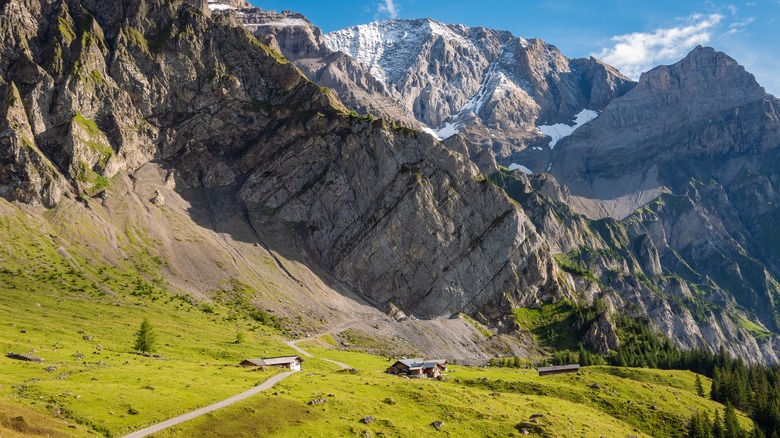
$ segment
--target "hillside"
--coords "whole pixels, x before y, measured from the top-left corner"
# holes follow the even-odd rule
[[[689,372],[638,370],[604,367],[588,367],[576,374],[540,377],[535,370],[451,366],[444,381],[405,379],[385,374],[384,370],[390,363],[386,359],[359,354],[332,351],[303,345],[318,356],[344,361],[356,368],[356,372],[339,371],[331,364],[315,360],[309,362],[308,375],[298,375],[280,384],[275,391],[219,412],[213,418],[193,421],[164,432],[159,436],[180,436],[185,435],[216,436],[227,433],[233,436],[252,436],[257,433],[269,436],[296,436],[322,433],[335,435],[386,436],[428,435],[436,433],[434,422],[442,422],[440,433],[458,436],[540,436],[552,437],[579,436],[589,437],[629,435],[663,437],[682,436],[690,414],[695,411],[714,413],[724,407],[695,395],[693,374]],[[314,406],[307,405],[308,401],[323,397],[327,402]],[[250,432],[243,429],[249,420],[254,426]],[[750,429],[750,422],[743,417],[742,424]],[[285,413],[281,422],[277,420],[281,411]],[[374,420],[367,423],[363,419],[370,416]]]
[[[128,233],[125,221],[139,221],[153,238],[135,242],[136,250],[160,257],[161,275],[171,291],[210,299],[227,281],[250,285],[250,302],[300,322],[289,328],[294,333],[337,327],[356,318],[370,332],[376,318],[396,336],[431,344],[417,333],[424,326],[446,340],[441,353],[467,358],[486,358],[486,349],[474,343],[472,327],[464,321],[396,324],[375,309],[399,308],[395,320],[408,315],[442,318],[480,311],[497,320],[510,313],[510,303],[493,301],[499,289],[520,296],[533,283],[539,294],[555,294],[552,262],[522,213],[495,187],[483,184],[473,163],[417,132],[348,112],[331,92],[312,83],[282,57],[247,34],[230,15],[211,15],[205,1],[158,6],[142,2],[108,8],[86,2],[65,2],[43,10],[14,1],[6,5],[2,17],[12,45],[3,61],[2,92],[8,104],[3,115],[4,169],[0,181],[5,199],[41,208],[69,208],[70,227],[89,231],[89,217],[98,222],[98,232],[82,237],[83,244],[98,247],[107,264],[115,265],[127,257],[119,237]],[[515,268],[528,274],[524,285],[514,285]],[[94,219],[91,203],[104,205],[103,216]],[[203,233],[218,233],[219,239],[188,238]],[[509,351],[523,348],[518,340],[507,339]],[[29,214],[53,216],[56,210],[37,209]],[[299,275],[291,265],[308,272]],[[429,298],[417,296],[424,289]]]
[[[570,60],[548,43],[516,37],[506,32],[437,23],[431,20],[381,22],[325,35],[299,14],[260,11],[244,2],[137,0],[110,3],[91,0],[9,0],[0,6],[0,317],[0,375],[0,435],[119,435],[237,394],[277,373],[242,370],[236,364],[250,356],[294,354],[284,340],[313,336],[334,348],[312,345],[311,371],[290,376],[276,390],[166,433],[214,434],[215,421],[240,436],[249,415],[263,434],[429,434],[434,421],[444,421],[442,432],[465,436],[485,429],[499,435],[531,432],[540,436],[613,435],[680,436],[693,410],[711,412],[724,407],[693,393],[693,373],[589,366],[576,375],[539,379],[532,371],[456,366],[445,382],[397,379],[382,374],[388,356],[426,356],[482,366],[492,358],[522,357],[528,363],[575,356],[647,367],[692,347],[763,363],[778,363],[780,323],[777,238],[777,103],[729,56],[700,46],[679,63],[649,71],[635,84],[598,60]],[[145,317],[158,331],[157,357],[133,352],[133,338]],[[349,363],[361,372],[337,372],[327,358]],[[498,166],[516,160],[534,169]],[[261,419],[285,418],[281,429]],[[20,354],[42,358],[43,362],[17,360]],[[559,126],[578,118],[581,127]],[[324,406],[305,403],[326,397]]]

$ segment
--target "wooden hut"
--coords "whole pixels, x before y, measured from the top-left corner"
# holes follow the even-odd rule
[[[541,367],[537,368],[539,376],[568,373],[574,373],[578,372],[580,368],[580,364],[569,364],[571,365],[551,366],[545,367]]]
[[[446,360],[425,360],[421,358],[414,358],[410,359],[405,359],[397,361],[387,369],[387,374],[404,375],[412,377],[423,377],[436,378],[440,377],[442,372],[446,370]]]
[[[254,359],[247,359],[241,362],[240,365],[246,367],[256,367],[275,366],[289,369],[292,371],[300,371],[304,359],[299,356],[285,356],[281,357],[262,358]]]

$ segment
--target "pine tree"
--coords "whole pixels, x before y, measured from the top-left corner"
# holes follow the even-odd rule
[[[721,393],[720,389],[722,385],[721,376],[721,371],[720,367],[716,366],[713,371],[710,399],[717,401],[723,401],[721,398]]]
[[[719,414],[719,411],[716,411],[714,417],[712,430],[712,434],[714,438],[725,438],[725,434],[724,427]]]
[[[705,395],[701,379],[699,374],[696,374],[695,382],[695,386],[696,392],[699,397],[704,397]]]
[[[738,420],[735,409],[730,402],[727,402],[723,417],[724,438],[743,438],[743,432]]]
[[[144,318],[139,330],[136,334],[136,340],[133,348],[144,353],[152,353],[155,349],[155,345],[156,337],[152,326],[148,319]]]
[[[754,426],[749,436],[749,438],[766,438],[765,434],[761,430],[758,426]]]
[[[706,413],[694,413],[691,418],[688,427],[686,438],[713,438],[712,431],[713,426]]]

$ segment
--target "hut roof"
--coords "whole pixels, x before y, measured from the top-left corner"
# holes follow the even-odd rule
[[[410,369],[422,369],[420,368],[428,369],[433,368],[437,366],[446,364],[446,360],[441,359],[429,360],[425,360],[421,358],[413,358],[411,359],[406,359],[397,361],[405,365]]]
[[[576,371],[580,369],[580,364],[570,364],[568,365],[554,366],[542,367],[536,368],[539,374],[559,372],[571,372]]]
[[[257,366],[272,366],[288,364],[297,361],[303,362],[305,360],[299,356],[283,356],[281,357],[262,358],[250,359],[246,359],[245,362],[249,362]]]

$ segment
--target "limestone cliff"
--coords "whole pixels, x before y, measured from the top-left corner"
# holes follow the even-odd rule
[[[254,9],[214,9],[214,2],[146,0],[108,3],[95,0],[9,0],[0,5],[0,99],[0,194],[5,200],[46,208],[67,205],[70,216],[102,223],[109,243],[117,233],[111,229],[131,205],[142,218],[192,227],[194,236],[227,234],[230,245],[171,242],[162,231],[147,243],[150,251],[176,255],[167,269],[168,282],[183,291],[189,288],[182,271],[206,285],[211,274],[230,281],[215,269],[215,259],[197,255],[217,248],[235,264],[235,276],[260,283],[265,271],[242,255],[245,250],[276,267],[278,294],[257,295],[257,300],[290,315],[337,324],[357,314],[366,316],[365,303],[399,318],[446,319],[468,313],[498,332],[515,333],[514,308],[564,300],[587,305],[598,296],[614,309],[648,318],[683,346],[722,346],[747,358],[777,361],[774,345],[746,327],[777,331],[777,247],[773,232],[777,224],[777,101],[763,95],[725,57],[702,48],[681,64],[647,74],[635,89],[617,98],[634,85],[597,60],[568,60],[546,42],[522,40],[504,32],[444,25],[427,20],[412,23],[423,38],[423,70],[369,66],[333,51],[306,19],[291,13],[263,15]],[[321,80],[330,72],[335,83],[358,88],[347,99],[380,104],[388,92],[401,103],[397,112],[434,124],[460,120],[454,111],[484,127],[514,126],[503,133],[510,138],[514,129],[567,120],[584,107],[605,107],[602,114],[555,148],[554,171],[583,150],[602,160],[582,173],[576,165],[558,173],[571,187],[563,187],[548,176],[515,173],[484,174],[470,157],[478,158],[482,168],[498,169],[492,156],[473,153],[479,135],[454,137],[445,144],[413,128],[349,111],[333,92],[302,75],[304,69]],[[668,185],[665,197],[622,220],[591,220],[572,211],[580,181],[629,179],[646,174]],[[611,132],[653,131],[641,114],[662,114],[672,106],[664,139],[675,142],[658,149],[651,135],[633,142],[632,159],[611,167],[596,146]],[[586,329],[593,349],[615,348],[617,341],[606,315]],[[296,66],[245,30],[250,15],[266,37],[300,63]],[[462,77],[461,91],[418,90],[425,83],[444,85],[453,75]],[[697,107],[685,108],[689,88],[717,90],[724,98],[697,96]],[[452,344],[468,345],[470,358],[484,354],[465,328]],[[387,56],[412,50],[402,42],[390,48],[385,37],[377,47]],[[122,260],[125,249],[108,243],[107,260]],[[450,322],[426,325],[442,340]],[[543,134],[525,130],[517,139],[547,141]],[[381,25],[393,31],[411,26],[408,21]],[[409,334],[386,317],[382,325]],[[713,81],[704,89],[695,88],[701,78]],[[169,220],[187,211],[190,221]],[[295,22],[288,28],[277,24],[280,19]],[[671,160],[675,147],[684,160]],[[699,70],[698,79],[685,76]]]
[[[609,104],[599,117],[576,131],[555,150],[552,173],[572,190],[574,208],[595,217],[609,215],[622,219],[632,229],[647,233],[657,250],[664,272],[678,276],[696,285],[691,296],[707,302],[710,309],[744,309],[766,329],[777,331],[777,307],[780,252],[773,231],[779,225],[778,194],[778,157],[780,153],[780,101],[764,92],[752,76],[727,55],[709,48],[698,47],[683,60],[671,66],[662,66],[642,75],[638,84],[633,90]]]
[[[294,231],[279,243],[378,308],[393,306],[411,316],[446,319],[463,311],[510,332],[514,326],[510,314],[514,306],[534,304],[563,297],[549,249],[521,208],[485,178],[467,158],[449,150],[429,136],[389,122],[351,115],[330,91],[307,80],[295,66],[251,36],[230,13],[211,13],[206,2],[143,1],[108,4],[86,0],[54,1],[43,2],[6,1],[1,15],[7,38],[0,65],[6,102],[3,148],[3,196],[7,199],[52,207],[72,195],[85,201],[119,179],[153,161],[169,169],[177,192],[187,196],[206,191],[210,206],[230,205],[234,196],[243,220],[256,235],[241,232],[232,238],[255,240],[277,228]],[[173,194],[161,189],[148,195],[158,208],[166,208]],[[211,216],[204,225],[218,229],[223,226]]]
[[[341,30],[325,35],[298,14],[257,12],[242,19],[253,33],[261,36],[299,66],[312,80],[335,89],[349,106],[377,115],[405,121],[414,120],[439,138],[447,138],[459,133],[471,151],[472,158],[485,149],[492,151],[506,166],[514,159],[530,164],[549,160],[549,137],[537,130],[537,126],[569,122],[584,109],[601,110],[606,104],[632,87],[633,83],[614,69],[592,58],[569,60],[553,46],[538,39],[526,40],[504,31],[445,24],[427,19],[382,21]]]

